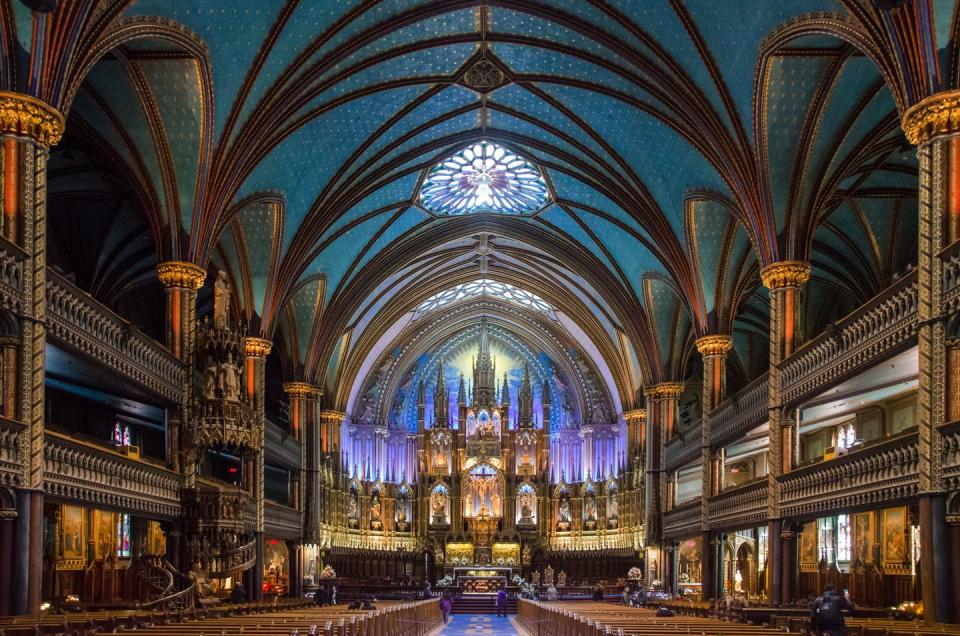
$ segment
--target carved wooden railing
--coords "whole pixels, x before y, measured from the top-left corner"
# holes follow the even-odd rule
[[[820,392],[830,385],[876,364],[885,357],[909,345],[917,333],[917,286],[916,273],[903,278],[816,338],[803,346],[780,365],[778,376],[778,392],[784,404],[793,403]]]
[[[302,533],[302,519],[301,512],[292,508],[270,500],[265,500],[264,508],[265,533],[272,537],[287,539],[299,539]]]
[[[19,445],[20,439],[20,434],[24,427],[18,422],[0,417],[0,484],[9,487],[19,487],[22,469],[21,455]]]
[[[945,306],[945,310],[949,313],[955,313],[960,312],[960,240],[951,246],[943,255],[943,293]]]
[[[160,564],[150,564],[150,566],[169,577],[169,584],[157,599],[139,605],[140,609],[148,609],[160,607],[175,611],[192,608],[195,603],[196,589],[196,582],[176,569],[165,559],[161,559]],[[180,581],[179,591],[175,591],[176,581]]]
[[[47,494],[58,498],[82,502],[88,505],[99,504],[152,516],[175,517],[181,513],[181,490],[183,483],[181,476],[162,467],[128,457],[120,453],[47,430],[44,445],[44,487]]]
[[[843,508],[882,504],[912,497],[918,494],[918,466],[917,433],[913,432],[892,438],[848,453],[838,458],[801,467],[780,477],[781,489],[780,510],[785,517],[825,513]]]
[[[702,421],[698,419],[694,425],[680,433],[665,445],[664,456],[665,468],[671,472],[687,464],[700,459],[701,455]]]
[[[765,477],[737,487],[728,489],[709,499],[709,523],[711,528],[738,528],[763,524],[767,517],[767,495],[768,485]]]
[[[234,575],[240,572],[248,570],[256,564],[256,540],[254,539],[248,543],[229,550],[222,551],[214,559],[209,568],[209,576],[212,578],[221,578]]]
[[[664,537],[674,539],[687,537],[700,531],[700,497],[686,502],[670,511],[663,514],[663,531]]]
[[[47,307],[49,334],[52,339],[66,344],[124,377],[129,378],[149,390],[171,401],[182,400],[185,378],[185,369],[182,363],[163,346],[140,332],[134,325],[117,315],[53,270],[47,269]]]
[[[23,272],[25,255],[17,247],[0,238],[0,307],[14,313],[21,313],[23,306]]]
[[[947,490],[953,491],[960,490],[960,422],[954,422],[943,427],[941,430],[943,437],[943,463],[942,461],[944,485]]]

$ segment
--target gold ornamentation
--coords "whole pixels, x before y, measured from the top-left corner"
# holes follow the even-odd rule
[[[345,418],[345,413],[334,410],[327,409],[321,411],[319,415],[320,422],[325,423],[342,423]]]
[[[623,416],[625,420],[629,423],[642,420],[646,418],[647,413],[645,408],[639,408],[624,412]]]
[[[244,339],[244,355],[248,357],[255,357],[264,358],[268,356],[272,349],[272,342],[266,339],[255,337],[248,337]]]
[[[960,91],[951,91],[934,94],[924,99],[911,107],[904,113],[901,123],[902,128],[909,142],[915,145],[921,145],[936,137],[960,132]]]
[[[206,270],[199,266],[189,262],[175,261],[160,262],[156,268],[158,278],[161,284],[165,287],[177,287],[198,290],[203,284],[207,274]]]
[[[695,343],[698,351],[703,357],[718,356],[722,356],[727,354],[733,346],[732,336],[728,335],[708,335],[697,339]]]
[[[61,139],[64,129],[64,118],[62,114],[52,107],[39,99],[24,94],[5,91],[0,91],[0,135],[10,134],[28,137],[33,140],[48,147],[57,144]]]
[[[289,382],[283,384],[283,390],[288,396],[298,398],[316,397],[321,394],[320,388],[305,382]]]
[[[645,389],[645,394],[648,399],[678,398],[683,389],[683,382],[665,382],[654,385]]]
[[[787,260],[774,263],[762,269],[760,274],[763,285],[771,290],[789,287],[797,287],[809,281],[811,267],[809,262],[792,260]]]

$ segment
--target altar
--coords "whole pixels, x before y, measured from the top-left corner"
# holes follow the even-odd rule
[[[454,567],[454,578],[458,586],[462,588],[464,594],[495,594],[497,590],[508,585],[512,577],[512,568],[506,567]]]

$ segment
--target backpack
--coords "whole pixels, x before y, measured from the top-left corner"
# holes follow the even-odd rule
[[[840,604],[835,595],[825,594],[820,599],[817,609],[818,622],[822,625],[831,626],[841,625],[843,621]]]

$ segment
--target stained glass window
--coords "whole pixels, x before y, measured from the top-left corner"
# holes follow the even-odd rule
[[[429,170],[420,193],[420,202],[428,211],[444,215],[461,215],[479,212],[488,212],[517,215],[535,213],[548,202],[549,196],[546,182],[537,167],[522,157],[492,142],[483,141],[470,145],[444,160]]]
[[[128,558],[131,556],[130,535],[130,515],[126,513],[120,513],[116,515],[117,521],[117,556],[120,558]]]
[[[837,520],[837,561],[851,561],[852,547],[850,521],[849,515],[838,515]]]
[[[509,284],[485,279],[478,280],[461,284],[434,295],[421,303],[416,310],[420,314],[435,310],[448,304],[471,296],[486,295],[496,297],[532,309],[547,313],[551,313],[551,307],[545,300],[534,294]]]
[[[116,446],[130,446],[131,444],[130,430],[128,425],[122,424],[119,422],[115,422],[113,437],[113,441]]]

